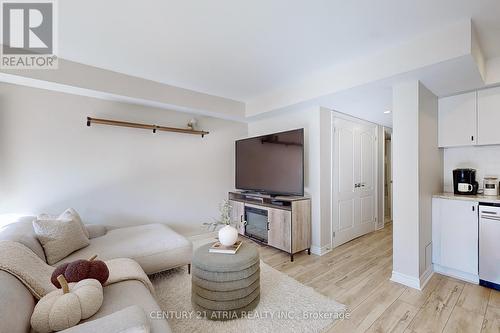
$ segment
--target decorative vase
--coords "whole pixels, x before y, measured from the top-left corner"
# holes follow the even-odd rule
[[[238,231],[233,227],[229,225],[226,225],[226,226],[220,229],[218,233],[220,243],[225,246],[231,246],[235,244],[238,238]]]

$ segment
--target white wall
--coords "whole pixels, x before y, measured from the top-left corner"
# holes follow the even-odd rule
[[[483,189],[483,178],[486,176],[495,176],[500,178],[500,146],[482,146],[478,147],[470,147],[448,148],[444,149],[444,166],[443,170],[444,182],[444,192],[453,192],[453,180],[452,171],[457,168],[473,168],[477,170],[476,175],[476,179],[479,183],[479,187]]]
[[[442,187],[442,174],[443,162],[442,151],[438,148],[437,117],[438,110],[437,97],[417,81],[409,81],[398,85],[393,88],[393,223],[394,232],[393,237],[393,271],[392,280],[420,289],[427,281],[431,259],[432,217],[431,204],[432,195]]]
[[[443,185],[443,179],[442,175],[443,165],[443,152],[438,147],[438,100],[436,96],[424,86],[420,83],[419,88],[419,255],[420,259],[419,272],[421,278],[426,273],[430,273],[432,262],[432,195],[439,192]]]
[[[17,213],[28,213],[37,214],[43,212],[56,214],[68,207],[73,207],[79,211],[86,222],[117,225],[127,225],[157,222],[171,225],[177,230],[185,234],[201,232],[200,224],[218,216],[218,204],[234,186],[234,141],[247,135],[247,124],[199,116],[199,127],[211,132],[203,139],[198,136],[164,132],[155,134],[146,130],[122,128],[98,125],[86,126],[86,117],[90,116],[156,124],[184,127],[192,116],[188,114],[107,101],[32,88],[4,84],[0,84],[0,214]]]
[[[320,122],[320,198],[321,240],[321,253],[325,253],[331,249],[332,243],[332,227],[331,223],[332,219],[332,153],[333,155],[332,138],[333,134],[332,127],[333,111],[325,108],[320,108],[319,114]]]
[[[320,152],[321,148],[320,141],[320,108],[314,108],[278,114],[273,116],[265,117],[252,121],[248,125],[248,132],[249,136],[256,136],[276,132],[300,128],[304,128],[304,133],[305,149],[304,153],[305,161],[305,177],[304,181],[306,194],[311,195],[312,211],[312,251],[318,253],[323,245],[329,244],[328,233],[322,240],[323,231],[322,233],[321,212],[321,181]]]
[[[393,280],[400,282],[402,278],[418,279],[419,275],[419,204],[419,155],[419,146],[418,137],[419,133],[418,104],[418,81],[411,81],[393,87],[393,219]]]

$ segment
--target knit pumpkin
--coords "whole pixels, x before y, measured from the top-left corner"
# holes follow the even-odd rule
[[[96,313],[102,305],[103,299],[103,292],[101,283],[94,279],[87,279],[74,284],[69,285],[63,275],[59,275],[57,278],[62,288],[51,292],[39,300],[35,307],[34,311],[31,318],[31,325],[35,331],[42,333],[46,333],[63,330],[77,325],[83,319],[87,319]]]
[[[52,274],[51,281],[57,288],[61,287],[57,279],[58,276],[62,274],[68,282],[78,282],[84,279],[95,279],[99,281],[102,285],[106,282],[109,276],[109,271],[106,265],[103,261],[99,260],[95,260],[98,255],[94,255],[88,260],[77,260],[72,262],[59,265]]]

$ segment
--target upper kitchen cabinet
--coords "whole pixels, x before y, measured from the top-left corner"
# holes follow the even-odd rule
[[[478,115],[478,133],[477,144],[483,145],[500,144],[500,131],[498,127],[500,120],[500,87],[478,91],[477,113]]]
[[[477,138],[477,114],[476,110],[477,104],[477,96],[476,92],[467,93],[439,99],[438,132],[438,141],[439,147],[451,147],[475,145]]]

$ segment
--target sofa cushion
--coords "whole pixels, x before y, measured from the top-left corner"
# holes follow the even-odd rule
[[[45,262],[46,262],[45,254],[43,248],[38,240],[33,228],[32,221],[37,218],[33,216],[26,216],[21,218],[20,218],[12,223],[4,226],[0,230],[0,240],[9,240],[13,241],[18,242],[29,248]]]
[[[184,265],[190,264],[192,255],[192,246],[191,242],[171,229],[167,226],[162,224],[150,224],[109,230],[104,236],[91,239],[89,246],[75,252],[60,261],[60,263],[70,262],[79,259],[85,259],[97,254],[101,260],[106,260],[123,257],[130,258],[138,262],[148,275]]]
[[[134,305],[106,316],[74,326],[63,331],[60,333],[92,333],[96,332],[117,333],[147,333],[151,332],[149,320],[141,307]]]
[[[86,224],[85,227],[89,235],[89,239],[90,239],[103,236],[106,234],[107,230],[106,226],[94,224]]]
[[[0,271],[0,332],[28,332],[30,329],[30,320],[35,304],[35,300],[27,288],[14,276],[4,271]]]
[[[44,250],[48,264],[53,265],[73,252],[89,245],[89,240],[83,231],[82,228],[78,222],[72,219],[63,220],[61,219],[48,219],[40,220],[38,219],[33,221],[33,228]]]
[[[136,305],[140,307],[144,310],[146,317],[150,320],[152,333],[167,333],[171,331],[166,320],[157,317],[158,311],[162,311],[154,298],[142,282],[134,280],[129,280],[109,285],[103,288],[104,296],[104,300],[102,305],[98,312],[93,316],[83,322],[88,322],[111,314],[115,312],[126,308],[132,305]]]
[[[61,333],[92,333],[96,332],[117,333],[150,333],[150,321],[146,316],[143,309],[138,306],[134,305],[100,318],[74,326],[68,329],[61,331]]]

